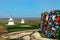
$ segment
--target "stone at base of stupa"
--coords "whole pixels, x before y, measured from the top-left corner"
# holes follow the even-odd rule
[[[21,24],[24,24],[26,22],[22,21]]]
[[[15,25],[14,22],[9,22],[8,25]]]

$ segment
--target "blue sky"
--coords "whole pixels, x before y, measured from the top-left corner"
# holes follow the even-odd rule
[[[0,18],[10,17],[11,16],[16,18],[17,17],[40,17],[41,15],[40,14],[45,11],[49,10],[60,9],[60,0],[0,0]]]

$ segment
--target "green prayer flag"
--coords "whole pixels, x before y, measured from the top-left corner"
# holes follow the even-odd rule
[[[60,16],[60,13],[57,13],[57,16]]]

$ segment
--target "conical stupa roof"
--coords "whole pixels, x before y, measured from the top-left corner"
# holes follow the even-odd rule
[[[12,17],[10,17],[9,21],[14,21]]]

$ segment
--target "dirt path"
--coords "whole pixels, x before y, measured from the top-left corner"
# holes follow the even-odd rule
[[[1,37],[3,35],[7,33],[8,32],[5,26],[0,26],[0,40],[7,40],[5,38]]]
[[[0,36],[0,40],[7,40],[5,38],[1,37]]]

